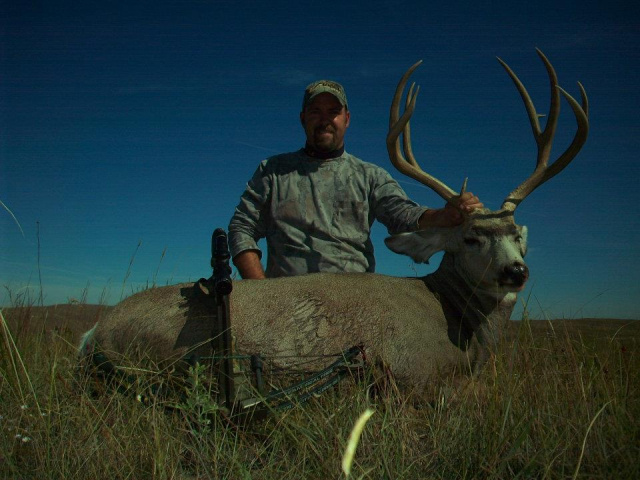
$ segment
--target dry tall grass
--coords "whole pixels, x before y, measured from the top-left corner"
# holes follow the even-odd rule
[[[20,479],[119,479],[206,479],[343,479],[341,461],[349,435],[359,416],[370,407],[374,412],[362,432],[349,478],[392,479],[549,478],[640,478],[640,322],[579,323],[519,322],[479,378],[463,387],[449,378],[434,386],[428,401],[417,402],[390,391],[372,397],[365,382],[345,381],[335,390],[302,407],[274,415],[264,421],[244,427],[233,426],[219,416],[192,418],[214,406],[196,386],[181,408],[169,414],[158,401],[141,405],[130,395],[110,393],[94,398],[84,384],[76,381],[75,345],[80,331],[92,323],[100,312],[88,306],[65,307],[67,323],[62,315],[28,307],[4,310],[0,339],[0,477]],[[52,317],[61,321],[54,330],[50,325]]]

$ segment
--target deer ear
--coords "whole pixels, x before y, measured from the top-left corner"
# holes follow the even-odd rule
[[[403,233],[391,236],[385,239],[385,243],[388,248],[396,253],[407,255],[417,263],[429,263],[430,257],[436,253],[445,249],[446,243],[451,232],[451,228],[429,228],[429,229],[408,233]]]

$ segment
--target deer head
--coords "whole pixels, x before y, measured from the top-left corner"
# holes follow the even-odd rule
[[[527,228],[516,224],[513,217],[515,209],[532,191],[564,169],[575,157],[585,143],[588,133],[588,102],[585,90],[580,83],[582,106],[557,84],[557,75],[552,65],[541,51],[536,50],[546,68],[550,80],[551,98],[548,117],[544,130],[540,127],[538,114],[526,89],[513,71],[502,60],[497,58],[512,79],[522,97],[532,128],[538,150],[536,167],[531,175],[506,197],[498,211],[479,209],[465,216],[462,224],[454,228],[434,228],[391,236],[384,241],[392,251],[410,256],[416,263],[427,263],[432,254],[443,250],[452,256],[453,268],[472,288],[501,295],[522,290],[528,278],[528,269],[523,259],[527,248]],[[419,61],[407,70],[398,84],[391,107],[389,132],[387,138],[387,146],[391,162],[400,172],[431,188],[446,201],[454,204],[466,187],[466,180],[459,194],[442,182],[421,169],[412,153],[409,122],[414,111],[419,88],[414,90],[415,84],[411,85],[406,100],[404,113],[399,116],[399,104],[409,77],[422,62]],[[565,97],[574,112],[578,127],[573,140],[565,152],[549,166],[549,159],[560,110],[560,92]],[[403,133],[403,155],[400,148],[399,137]]]

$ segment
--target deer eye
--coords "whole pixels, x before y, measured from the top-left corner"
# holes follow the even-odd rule
[[[471,246],[476,245],[480,245],[481,241],[477,238],[471,237],[467,237],[469,238],[464,238],[464,243],[467,245]]]

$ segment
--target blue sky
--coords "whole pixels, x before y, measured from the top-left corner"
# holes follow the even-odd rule
[[[639,208],[634,194],[639,178],[640,7],[630,2],[491,2],[490,6],[461,2],[432,6],[427,2],[263,2],[159,1],[147,2],[5,2],[1,8],[0,41],[0,199],[20,222],[24,236],[7,210],[0,209],[0,305],[24,294],[38,300],[41,276],[45,304],[66,302],[70,298],[111,303],[149,284],[178,283],[209,275],[210,236],[215,227],[226,227],[248,179],[263,157],[300,148],[305,140],[298,118],[303,88],[314,79],[327,78],[341,82],[347,90],[352,117],[345,148],[354,155],[391,170],[385,147],[389,104],[399,77],[415,60],[425,60],[413,77],[422,88],[412,126],[414,150],[423,167],[456,189],[468,175],[470,188],[491,208],[498,208],[505,196],[533,170],[536,146],[520,96],[495,57],[500,56],[519,74],[540,112],[547,112],[550,85],[534,47],[540,47],[555,66],[562,86],[578,98],[577,80],[584,84],[590,99],[591,132],[585,148],[568,168],[534,193],[517,209],[516,221],[529,227],[530,284],[522,296],[533,318],[640,317],[639,256]],[[373,233],[379,273],[402,276],[429,273],[438,265],[418,266],[384,247],[385,228],[377,226]],[[575,119],[564,100],[554,150],[556,156],[565,149],[575,132]],[[412,199],[426,205],[442,206],[439,196],[392,171]]]

